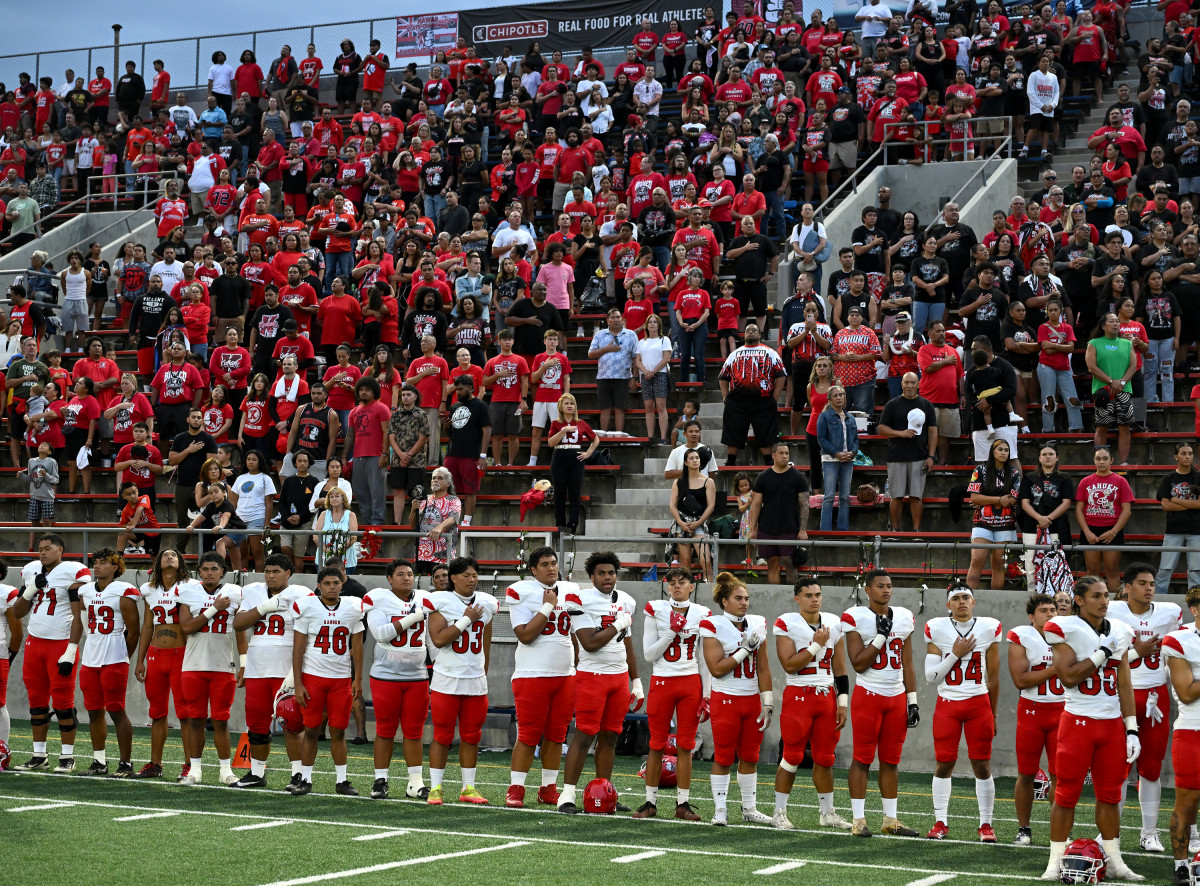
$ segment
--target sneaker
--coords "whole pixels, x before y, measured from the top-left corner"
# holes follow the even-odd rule
[[[561,804],[557,807],[557,811],[563,814],[574,815],[578,813],[578,809],[574,803],[569,802]]]
[[[755,808],[742,808],[742,821],[746,823],[755,824],[772,824],[772,818]]]
[[[623,813],[627,813],[631,811],[630,807],[618,801],[616,805],[616,812]]]
[[[427,805],[434,805],[438,806],[443,805],[443,790],[441,786],[430,789],[426,798]]]
[[[1174,872],[1173,881],[1173,886],[1191,886],[1191,878],[1188,865],[1183,867],[1177,867]]]
[[[34,756],[24,764],[14,767],[15,769],[25,771],[47,770],[50,769],[47,756]]]
[[[181,771],[177,779],[177,783],[182,783],[190,774],[190,764],[186,764],[182,766]]]
[[[1157,833],[1152,832],[1142,834],[1140,840],[1140,846],[1143,851],[1152,852],[1164,852],[1164,847]]]
[[[794,825],[787,816],[786,810],[775,813],[771,820],[771,824],[776,828],[785,830],[794,829]]]
[[[388,780],[384,778],[379,778],[374,780],[370,794],[371,799],[387,799],[389,795],[388,786]]]
[[[266,786],[266,781],[264,777],[255,775],[251,773],[248,773],[230,785],[238,788],[257,788]]]
[[[1193,828],[1189,840],[1189,847],[1188,851],[1190,856],[1194,857],[1195,855],[1200,854],[1200,833]]]
[[[699,821],[700,817],[690,802],[685,802],[676,804],[675,815],[676,819],[688,821]]]
[[[137,779],[161,778],[163,774],[163,770],[161,764],[147,763],[142,769],[130,777]]]
[[[656,817],[657,811],[656,804],[648,801],[639,806],[632,814],[632,818],[639,819],[651,818]]]
[[[997,838],[993,826],[989,823],[985,823],[976,830],[981,843],[997,843]]]
[[[130,778],[134,774],[131,762],[122,761],[120,762],[116,771],[112,776],[116,778]]]
[[[560,793],[557,789],[556,785],[543,785],[538,792],[538,803],[544,805],[557,806]]]
[[[107,776],[109,772],[107,764],[97,760],[93,760],[90,767],[83,774],[87,776]]]
[[[1024,846],[1028,846],[1032,844],[1032,835],[1030,827],[1019,827],[1016,837],[1014,838],[1013,845]]]
[[[219,775],[219,782],[224,785],[229,786],[235,785],[240,778],[231,772]]]
[[[289,793],[294,793],[297,788],[302,782],[302,776],[298,773],[294,773],[291,777],[288,784],[284,790]]]
[[[915,837],[919,836],[918,832],[902,823],[898,819],[893,817],[884,819],[881,829],[881,833],[894,836]]]
[[[1028,147],[1022,147],[1019,152],[1018,155],[1020,159],[1028,159]]]
[[[335,786],[335,792],[340,795],[347,796],[359,796],[359,793],[347,779],[346,781],[338,782]]]
[[[176,782],[182,786],[195,786],[200,784],[200,780],[196,777],[189,774],[189,775],[183,777]]]
[[[291,791],[292,796],[302,796],[311,793],[312,789],[312,783],[301,778]]]
[[[728,824],[726,808],[718,807],[715,811],[711,821],[712,826],[724,827]]]
[[[422,784],[419,788],[415,788],[411,785],[406,788],[406,797],[412,799],[428,799],[430,792],[430,788]]]
[[[949,830],[946,824],[938,820],[926,835],[927,839],[941,840],[948,836]]]
[[[853,820],[851,831],[851,836],[864,837],[872,837],[873,835],[867,826],[865,818],[859,818]]]
[[[489,801],[472,785],[467,785],[463,787],[458,800],[461,802],[476,805],[489,805]]]
[[[74,757],[60,757],[58,765],[52,770],[57,774],[68,774],[73,773],[76,767]]]
[[[134,544],[127,544],[124,549],[123,554],[130,555],[138,553],[138,546]]]
[[[834,811],[819,814],[819,826],[850,830],[852,827],[851,823]]]
[[[1124,862],[1123,859],[1119,860],[1109,859],[1106,874],[1107,878],[1129,881],[1144,881],[1145,877],[1132,871]]]
[[[507,790],[506,794],[505,805],[510,808],[524,808],[525,787],[518,785],[510,785]]]

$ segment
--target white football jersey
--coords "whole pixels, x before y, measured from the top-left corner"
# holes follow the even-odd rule
[[[303,674],[331,678],[350,678],[352,669],[351,650],[351,636],[364,632],[364,615],[363,600],[352,596],[342,596],[333,607],[328,606],[317,594],[293,602],[292,609],[295,619],[293,630],[308,637],[302,665]]]
[[[557,603],[541,633],[529,643],[517,642],[513,678],[559,677],[574,674],[574,648],[571,637],[572,623],[571,611],[579,611],[582,607],[579,585],[560,580],[556,585]],[[542,607],[545,588],[539,581],[529,579],[516,582],[507,588],[506,596],[512,626],[527,625]]]
[[[435,609],[450,626],[463,616],[469,605],[476,605],[483,610],[481,617],[460,634],[452,643],[439,649],[434,664],[430,690],[448,694],[487,695],[487,680],[485,667],[484,636],[485,627],[492,621],[499,608],[497,599],[488,593],[476,592],[471,598],[463,597],[454,591],[441,591],[429,595]]]
[[[7,610],[13,606],[20,595],[20,590],[9,585],[0,584],[0,653],[7,654],[9,636],[8,631]]]
[[[892,629],[881,651],[870,668],[856,677],[856,684],[873,693],[887,697],[904,694],[903,653],[904,641],[915,631],[915,620],[910,610],[902,607],[891,607],[893,622]],[[856,606],[842,614],[843,634],[854,632],[860,635],[864,644],[869,644],[876,635],[876,613],[866,606]]]
[[[951,654],[954,643],[959,637],[974,637],[976,642],[975,648],[967,658],[959,660],[937,687],[938,696],[949,701],[963,700],[986,694],[988,677],[986,658],[988,649],[1000,639],[1002,628],[998,620],[987,617],[976,617],[965,623],[957,622],[949,616],[932,619],[926,623],[924,630],[926,640],[939,648],[944,655]]]
[[[1126,601],[1114,601],[1108,606],[1107,617],[1124,623],[1133,630],[1135,641],[1153,637],[1163,638],[1183,626],[1183,614],[1180,606],[1170,602],[1152,602],[1149,611],[1142,615],[1134,614]],[[1158,653],[1134,659],[1134,652],[1131,648],[1129,662],[1131,682],[1133,689],[1148,689],[1163,686],[1167,681],[1167,674]]]
[[[810,664],[796,673],[787,675],[786,685],[800,687],[830,687],[834,686],[833,663],[834,650],[842,635],[842,627],[838,616],[821,611],[819,625],[829,629],[829,639]],[[800,612],[790,612],[779,616],[774,623],[773,632],[776,637],[787,637],[792,641],[797,651],[805,649],[813,642],[814,629]]]
[[[1103,667],[1074,688],[1066,688],[1065,713],[1097,719],[1119,719],[1121,715],[1117,684],[1119,665],[1133,639],[1133,630],[1120,621],[1108,619],[1108,633],[1103,636],[1097,633],[1082,616],[1055,616],[1045,626],[1045,639],[1052,646],[1066,643],[1075,653],[1077,661],[1088,658],[1099,649],[1103,641],[1109,641],[1114,654]]]
[[[28,623],[28,636],[49,640],[69,640],[73,612],[71,608],[68,591],[70,587],[90,580],[92,576],[89,568],[83,563],[63,560],[47,573],[47,586],[38,593],[34,600]],[[22,589],[30,578],[43,573],[43,565],[36,560],[27,564],[22,571]]]
[[[301,585],[289,585],[278,594],[280,605],[278,609],[258,618],[248,639],[247,662],[244,678],[249,679],[272,678],[285,678],[292,667],[294,612],[293,605],[298,601],[313,594],[311,590]],[[255,610],[268,599],[269,592],[264,581],[243,586],[239,612]]]
[[[392,681],[417,681],[426,679],[426,621],[421,621],[397,634],[397,623],[417,609],[424,609],[427,613],[433,611],[433,603],[425,592],[414,589],[408,601],[403,600],[389,588],[371,590],[363,599],[367,625],[375,639],[373,659],[370,671],[370,678]],[[390,636],[388,640],[380,642],[379,635]]]
[[[211,595],[199,580],[192,580],[179,585],[179,602],[187,606],[192,616],[200,615],[219,597],[225,596],[231,601],[226,609],[218,611],[210,621],[199,631],[189,636],[182,662],[182,671],[230,673],[236,673],[238,658],[236,632],[233,627],[233,622],[241,603],[242,589],[232,584],[221,584]]]
[[[632,617],[636,614],[637,604],[633,597],[619,589],[607,594],[601,592],[594,587],[580,587],[579,596],[582,613],[572,617],[572,629],[577,632],[582,628],[601,630],[612,625],[615,618],[622,610]],[[614,637],[597,651],[589,652],[580,644],[578,651],[577,671],[598,674],[619,674],[628,672],[625,640]]]
[[[707,607],[689,601],[687,610],[678,610],[686,613],[685,628],[677,634],[670,629],[670,618],[672,611],[672,601],[668,599],[650,600],[644,607],[645,616],[643,644],[644,650],[654,645],[660,638],[673,637],[662,653],[652,661],[652,676],[661,677],[685,676],[699,673],[698,659],[699,625],[701,620],[710,616],[712,611]]]
[[[120,603],[123,598],[130,598],[135,605],[140,596],[139,591],[131,584],[114,579],[102,590],[98,589],[95,581],[88,581],[77,591],[83,607],[84,641],[82,648],[80,663],[83,667],[97,667],[128,662],[129,656],[125,635],[127,626],[124,621]]]
[[[1041,633],[1031,624],[1018,626],[1008,631],[1007,641],[1024,649],[1028,664],[1028,671],[1054,670],[1052,649]],[[1035,687],[1023,689],[1020,694],[1023,699],[1031,702],[1060,704],[1064,702],[1064,689],[1056,673],[1051,678]]]
[[[168,625],[176,625],[180,624],[179,599],[179,583],[166,588],[148,583],[141,584],[140,593],[146,605],[146,616],[150,621],[153,627]]]
[[[723,612],[705,618],[700,621],[698,631],[702,639],[712,638],[718,640],[725,656],[732,655],[738,648],[746,634],[757,631],[765,638],[767,634],[765,619],[760,615],[748,614],[736,623]],[[711,691],[728,695],[747,696],[758,694],[759,690],[756,666],[756,654],[750,654],[729,673],[720,677],[712,677]]]
[[[1200,636],[1194,628],[1186,628],[1170,633],[1162,642],[1162,656],[1169,658],[1178,658],[1187,662],[1191,669],[1193,680],[1200,680]],[[1172,693],[1177,705],[1177,717],[1174,723],[1174,729],[1200,730],[1200,700],[1186,704],[1181,703],[1172,686]]]

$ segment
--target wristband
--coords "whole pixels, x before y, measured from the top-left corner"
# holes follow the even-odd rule
[[[211,621],[219,611],[215,606],[210,605],[203,611],[203,615],[205,619]]]
[[[1100,649],[1089,655],[1089,660],[1099,669],[1103,668],[1107,662],[1108,658],[1108,654],[1106,650]]]
[[[848,707],[849,696],[846,694],[839,694],[837,697],[837,707]]]
[[[911,705],[917,704],[917,692],[908,692],[906,698],[907,696],[907,703]]]
[[[882,649],[887,639],[883,634],[876,634],[876,636],[871,640],[869,645],[873,647],[877,650]]]
[[[481,453],[479,457],[480,458],[486,458],[488,457],[486,453]]]
[[[32,603],[38,592],[38,588],[31,584],[26,586],[21,596],[26,600]]]
[[[1123,716],[1123,721],[1127,734],[1137,734],[1139,730],[1138,729],[1137,720],[1136,716]]]
[[[760,698],[762,707],[767,708],[773,708],[773,693],[771,690],[768,690],[760,692]]]
[[[454,626],[460,633],[466,631],[471,626],[472,622],[469,616],[464,615],[454,622]]]
[[[807,651],[813,659],[816,659],[819,653],[822,648],[821,644],[814,641],[807,646]]]
[[[247,656],[246,652],[239,655],[239,668],[245,669],[247,664]]]
[[[539,610],[540,614],[549,619],[553,612],[555,605],[547,601],[542,604]]]
[[[750,651],[740,646],[732,655],[731,657],[736,663],[741,664],[750,655]]]

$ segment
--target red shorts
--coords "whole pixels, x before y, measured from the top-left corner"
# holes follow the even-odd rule
[[[853,760],[869,766],[878,754],[879,762],[894,765],[899,764],[907,729],[907,705],[905,693],[894,696],[882,696],[856,685],[850,707],[853,732]]]
[[[138,374],[152,377],[155,373],[155,351],[154,347],[140,347],[137,351]]]
[[[269,678],[251,678],[244,681],[245,695],[244,700],[246,728],[248,732],[260,734],[269,734],[275,713],[274,708],[275,698],[283,682],[283,678],[267,677]]]
[[[621,731],[625,716],[629,709],[630,693],[628,673],[602,674],[579,671],[576,676],[575,717],[576,728],[588,736],[602,732],[616,733]]]
[[[481,487],[481,475],[477,460],[466,458],[447,456],[444,461],[444,465],[451,474],[453,480],[456,493],[460,495],[472,495],[478,493]]]
[[[125,710],[129,666],[127,662],[120,662],[97,667],[81,667],[79,673],[79,683],[83,694],[85,709],[91,712],[103,710],[113,713]]]
[[[53,700],[54,709],[65,710],[73,707],[75,696],[75,668],[66,677],[59,675],[58,660],[65,650],[69,640],[50,640],[29,636],[25,642],[23,665],[23,680],[25,684],[30,708],[48,708]]]
[[[1160,778],[1162,765],[1165,758],[1170,737],[1170,695],[1167,685],[1150,689],[1135,689],[1135,707],[1141,745],[1141,751],[1135,763],[1139,775],[1147,780],[1156,781]],[[1157,693],[1157,707],[1163,715],[1157,723],[1146,716],[1146,701],[1151,692]]]
[[[328,713],[328,724],[331,729],[345,730],[348,726],[353,698],[351,679],[347,677],[328,677],[304,674],[302,682],[309,696],[303,711],[303,722],[306,729],[318,729]]]
[[[399,727],[405,740],[421,740],[429,709],[429,685],[427,680],[409,681],[393,681],[370,678],[370,684],[377,736],[390,741],[394,740]]]
[[[147,651],[146,662],[145,693],[149,703],[149,716],[154,720],[165,718],[168,712],[168,695],[173,698],[177,718],[186,719],[188,708],[182,685],[182,663],[185,647],[165,648],[152,647]]]
[[[478,745],[481,738],[482,728],[488,709],[488,695],[469,696],[448,694],[430,691],[430,706],[434,730],[434,741],[448,748],[452,744],[457,724],[461,744]]]
[[[1050,775],[1055,773],[1059,726],[1065,703],[1041,703],[1021,699],[1018,707],[1015,740],[1015,747],[1019,774],[1034,776],[1039,769],[1044,749]]]
[[[230,712],[236,690],[236,679],[233,673],[201,671],[183,671],[182,680],[183,691],[188,717],[195,719],[202,719],[210,716],[215,721],[227,722],[230,718]]]
[[[1184,729],[1176,729],[1172,746],[1172,756],[1176,789],[1200,791],[1200,730]]]
[[[788,686],[784,693],[779,725],[784,744],[782,756],[789,764],[799,764],[803,759],[806,745],[811,742],[814,765],[830,768],[834,765],[836,747],[841,733],[836,727],[836,697],[832,687],[823,690],[817,687],[800,687]]]
[[[948,763],[957,760],[961,734],[965,734],[969,760],[990,760],[995,729],[995,722],[987,693],[962,700],[948,700],[938,697],[931,727],[935,746],[935,759],[940,763]]]
[[[714,762],[725,767],[731,766],[734,762],[757,763],[763,736],[757,721],[761,711],[761,700],[757,693],[753,695],[731,695],[713,691],[710,698],[711,724],[714,746]]]
[[[702,697],[702,687],[699,674],[682,676],[652,677],[646,699],[646,709],[650,734],[649,749],[662,751],[672,730],[671,720],[675,715],[676,747],[682,751],[694,750],[696,733],[699,723],[699,708]]]
[[[513,678],[512,683],[518,727],[518,740],[530,747],[537,747],[544,738],[561,744],[565,740],[575,705],[575,676],[553,677]]]
[[[10,668],[10,662],[6,655],[0,655],[0,707],[4,706],[6,702],[7,685]]]
[[[1063,808],[1074,808],[1078,803],[1085,777],[1090,769],[1095,797],[1098,803],[1115,804],[1119,802],[1129,769],[1126,759],[1126,739],[1125,730],[1121,718],[1097,719],[1064,713],[1060,722],[1058,750],[1055,763],[1056,780],[1055,803]]]
[[[817,160],[816,162],[806,159],[803,162],[803,172],[810,174],[814,174],[828,171],[830,165],[828,159]]]

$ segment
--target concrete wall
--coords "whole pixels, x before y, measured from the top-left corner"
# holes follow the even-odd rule
[[[0,261],[0,283],[9,284],[14,273],[23,273],[30,263],[32,253],[37,250],[47,251],[53,264],[60,270],[66,266],[65,253],[72,249],[79,248],[86,253],[86,245],[96,238],[107,247],[115,241],[123,242],[126,236],[153,221],[153,214],[151,210],[98,211],[79,215],[52,229],[40,238],[5,255]],[[158,242],[151,227],[146,242],[149,249]],[[114,246],[111,255],[107,249],[103,256],[111,262],[116,255]]]

